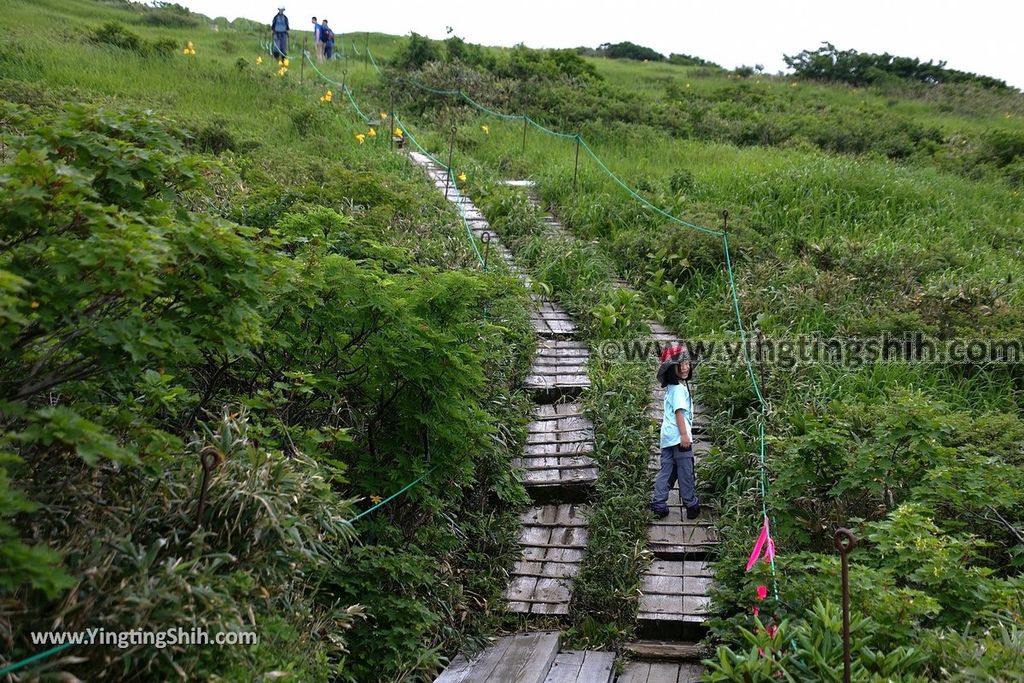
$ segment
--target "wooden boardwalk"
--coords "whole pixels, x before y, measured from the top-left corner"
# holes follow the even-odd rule
[[[532,366],[524,384],[526,388],[533,391],[538,401],[551,403],[564,398],[578,396],[590,383],[587,373],[588,350],[584,342],[562,339],[545,339],[540,341]]]
[[[587,375],[588,351],[586,345],[575,339],[577,328],[570,315],[555,302],[533,295],[530,321],[539,345],[524,386],[536,399],[522,455],[514,463],[528,492],[547,494],[583,490],[596,482],[597,468],[591,457],[594,439],[593,426],[573,399],[591,384]],[[511,580],[504,594],[508,610],[523,615],[567,615],[573,582],[583,559],[588,537],[585,505],[557,502],[533,506],[522,512],[519,542],[522,551],[511,572]],[[609,652],[559,652],[559,632],[535,632],[503,637],[474,658],[456,657],[436,681],[447,683],[485,681],[535,683],[612,683],[614,654]],[[478,209],[463,195],[449,186],[447,199],[457,205],[472,234],[486,242],[488,260],[494,254],[529,288],[532,283]],[[411,160],[425,168],[436,188],[445,189],[447,172],[419,153],[411,152]]]
[[[522,548],[522,555],[513,568],[511,581],[505,593],[509,611],[525,614],[567,614],[571,594],[572,578],[577,574],[585,551],[588,535],[586,525],[586,507],[572,504],[534,506],[522,514],[519,544]]]
[[[642,578],[638,623],[649,631],[667,624],[703,624],[708,614],[710,602],[708,596],[712,575],[706,560],[718,541],[706,508],[699,520],[687,520],[676,488],[669,494],[669,514],[665,519],[652,521],[648,530],[648,544],[655,558]],[[699,679],[703,669],[691,660],[699,660],[699,646],[684,641],[676,650],[656,648],[658,652],[673,652],[674,661],[632,661],[617,680],[632,683],[680,683]],[[668,346],[680,343],[679,337],[659,322],[649,321],[647,334],[652,344],[652,376],[658,363],[657,353]],[[706,419],[699,406],[695,404],[693,429],[695,462],[708,454],[710,447],[706,437]],[[663,414],[664,390],[655,384],[652,388],[650,418],[659,424]],[[551,214],[543,213],[546,231],[563,239],[575,239]],[[529,203],[538,211],[545,211],[528,180],[511,183],[526,188]],[[653,442],[650,457],[651,482],[659,469],[660,445]],[[625,280],[617,277],[613,280],[618,286],[634,291]],[[646,652],[639,641],[636,656],[644,657]]]
[[[541,487],[565,487],[594,484],[597,474],[596,466],[588,454],[593,451],[593,427],[590,421],[582,415],[579,403],[561,403],[557,404],[537,404],[534,409],[533,419],[528,425],[527,441],[523,456],[513,464],[523,469],[522,483],[528,488]]]

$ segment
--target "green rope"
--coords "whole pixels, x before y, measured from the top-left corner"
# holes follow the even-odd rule
[[[630,187],[617,175],[608,168],[600,158],[580,136],[580,144],[591,157],[611,179],[642,204],[671,221],[689,228],[715,236],[723,236],[723,232],[694,224],[679,218],[662,209],[640,195]]]
[[[570,134],[558,132],[548,128],[537,122],[528,116],[523,117],[532,125],[539,130],[552,136],[575,141],[577,137],[577,134]]]
[[[412,488],[423,480],[437,468],[436,464],[418,478],[407,484],[397,491],[373,506],[353,517],[348,523],[350,524],[356,521],[388,503],[395,498]]]
[[[8,665],[0,669],[0,676],[3,676],[42,659],[72,647],[76,643],[66,642],[62,644],[49,649]]]
[[[522,120],[526,118],[525,116],[507,114],[492,110],[480,104],[460,89],[457,92],[458,95],[472,106],[492,116],[506,120]]]
[[[366,52],[372,64],[379,75],[383,73],[381,69],[374,58],[371,50],[370,50],[368,46],[366,48]]]

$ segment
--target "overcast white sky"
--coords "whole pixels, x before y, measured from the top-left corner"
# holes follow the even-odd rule
[[[283,0],[293,28],[306,28],[311,16],[327,17],[336,33],[365,30],[405,35],[412,31],[434,38],[445,38],[448,25],[469,42],[506,46],[521,42],[531,47],[596,47],[599,43],[629,41],[650,47],[666,55],[674,51],[702,57],[731,68],[743,64],[763,64],[770,73],[784,69],[782,55],[815,48],[824,40],[841,48],[947,61],[949,67],[1001,78],[1017,88],[1024,88],[1024,4],[1013,0],[976,0],[972,2],[943,0],[861,0],[854,2],[743,0],[666,1],[606,0],[508,0],[502,3],[485,0],[385,0],[341,3],[322,0]],[[210,16],[245,17],[269,23],[279,3],[248,0],[176,0],[181,4]]]

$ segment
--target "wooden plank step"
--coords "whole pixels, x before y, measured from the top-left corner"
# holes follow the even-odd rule
[[[699,661],[710,654],[709,650],[700,643],[657,640],[638,640],[625,645],[624,650],[637,658],[653,660]]]
[[[533,506],[521,515],[522,526],[519,539],[522,552],[512,572],[512,579],[504,594],[510,611],[526,614],[567,614],[571,592],[571,580],[578,572],[585,551],[588,535],[586,527],[586,506],[572,504]]]
[[[634,661],[626,664],[622,673],[616,679],[616,683],[692,683],[700,680],[704,667],[689,663],[650,662]]]
[[[613,674],[614,653],[599,651],[565,651],[559,653],[552,666],[544,683],[611,683]]]
[[[638,617],[639,621],[678,621],[703,624],[710,610],[710,600],[708,592],[712,584],[711,570],[706,562],[691,560],[669,560],[655,559],[646,573],[642,576],[641,593]]]
[[[448,668],[436,679],[434,683],[476,683],[480,681],[507,681],[511,683],[544,683],[560,647],[560,634],[557,630],[529,633],[522,633],[503,637],[470,660],[460,655],[453,660]]]

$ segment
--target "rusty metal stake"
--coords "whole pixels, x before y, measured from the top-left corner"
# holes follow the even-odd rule
[[[444,197],[447,201],[452,170],[452,161],[456,130],[457,130],[454,124],[451,129],[451,133],[448,158],[446,178]]]
[[[723,227],[722,229],[724,233],[728,233],[728,224],[729,214],[728,210],[723,210],[722,213],[723,223]]]
[[[575,192],[577,186],[578,164],[579,160],[580,144],[581,138],[578,132],[575,137],[576,142],[575,159],[574,173],[573,182],[573,188]]]
[[[200,453],[201,466],[203,471],[200,494],[197,508],[195,529],[197,530],[201,527],[203,515],[205,510],[209,484],[211,474],[216,468],[220,461],[220,456],[215,450],[205,450]]]
[[[486,231],[480,236],[485,248],[484,255],[483,269],[486,271],[488,267],[489,249],[489,245],[492,237],[490,232]]]
[[[844,683],[851,683],[851,655],[850,636],[849,573],[848,556],[858,541],[851,530],[844,528],[840,528],[835,532],[834,541],[835,548],[839,551],[841,560],[842,601],[843,617]]]

